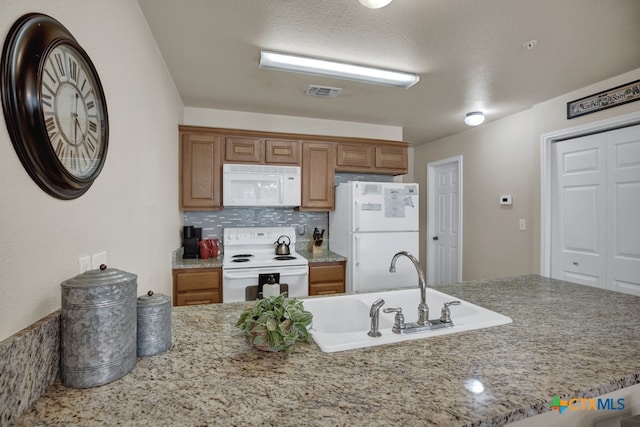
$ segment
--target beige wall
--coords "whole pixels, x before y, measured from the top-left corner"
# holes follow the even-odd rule
[[[138,274],[138,294],[151,290],[171,295],[171,251],[179,246],[179,228],[181,220],[178,209],[177,125],[182,120],[183,106],[136,0],[91,1],[71,0],[1,0],[0,31],[3,40],[14,21],[24,13],[37,11],[51,15],[66,26],[89,54],[99,73],[106,95],[110,122],[109,151],[104,169],[90,190],[80,198],[70,201],[57,200],[44,193],[28,176],[17,157],[4,124],[0,125],[0,240],[0,341],[60,307],[60,282],[78,274],[78,257],[106,251],[109,266]]]
[[[635,80],[640,79],[640,68],[633,71],[535,105],[532,109],[414,148],[414,179],[421,184],[421,212],[426,212],[426,167],[428,163],[459,155],[463,155],[463,280],[500,277],[540,272],[540,163],[541,135],[598,121],[640,110],[640,102],[631,103],[570,120],[566,120],[566,103],[573,100]],[[420,258],[426,265],[426,214],[420,224],[421,237]],[[502,194],[513,194],[513,204],[511,208],[498,206],[498,197]],[[520,218],[527,220],[527,231],[519,231],[518,223]]]
[[[255,130],[269,132],[280,132],[335,136],[370,138],[389,140],[402,140],[403,135],[401,127],[342,121],[318,119],[303,117],[243,112],[190,107],[184,107],[184,124],[188,125],[226,128]]]

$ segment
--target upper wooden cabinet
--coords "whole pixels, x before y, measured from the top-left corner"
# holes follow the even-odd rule
[[[351,168],[364,169],[371,169],[374,164],[374,153],[375,155],[374,147],[370,145],[360,144],[338,144],[337,149],[336,167],[338,170]]]
[[[357,172],[387,174],[403,174],[408,172],[408,156],[407,147],[403,146],[382,144],[348,144],[342,143],[337,146],[336,171],[343,172]]]
[[[194,132],[184,132],[180,131],[180,209],[196,211],[201,210],[218,210],[222,209],[221,189],[222,185],[222,145],[220,136],[213,134]]]
[[[386,146],[375,146],[375,168],[379,170],[387,170],[393,172],[403,171],[401,173],[407,173],[408,169],[408,155],[406,147]]]
[[[335,143],[312,142],[302,141],[302,170],[301,211],[330,211],[334,209]]]
[[[296,140],[287,140],[265,139],[265,162],[273,164],[283,164],[300,165],[300,148],[301,142]]]
[[[334,209],[334,183],[335,171],[393,175],[405,174],[408,170],[408,144],[404,142],[345,137],[330,137],[315,135],[308,135],[188,126],[180,126],[180,190],[180,209],[189,211],[222,209],[222,163],[301,165],[301,211],[329,211]]]
[[[262,163],[264,158],[264,150],[262,138],[256,138],[225,136],[225,162],[244,163]]]
[[[225,162],[230,163],[280,164],[293,165],[300,165],[300,141],[294,140],[267,139],[256,137],[247,137],[225,136]]]

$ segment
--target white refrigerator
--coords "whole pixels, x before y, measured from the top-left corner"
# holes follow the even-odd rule
[[[408,251],[418,259],[419,243],[418,184],[351,181],[337,186],[335,190],[335,210],[329,214],[329,249],[347,258],[346,285],[347,292],[366,292],[397,288],[418,287],[418,275],[412,262],[407,257],[401,257],[397,260],[395,273],[388,272],[393,255],[400,251]]]

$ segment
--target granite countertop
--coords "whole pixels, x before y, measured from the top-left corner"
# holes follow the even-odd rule
[[[547,411],[553,397],[592,397],[640,383],[640,298],[535,276],[527,276],[435,287],[447,293],[511,317],[514,323],[497,327],[337,353],[322,353],[315,344],[299,344],[291,355],[255,351],[234,325],[245,303],[239,303],[173,308],[173,344],[167,353],[138,359],[136,368],[125,377],[108,385],[82,390],[64,388],[58,379],[17,421],[17,425],[168,425],[318,425],[347,426],[356,425],[495,426]],[[485,391],[473,393],[468,381],[478,381]]]
[[[222,254],[215,258],[205,259],[182,259],[182,247],[173,252],[172,257],[172,269],[212,268],[222,267],[222,264],[224,255]],[[331,251],[325,247],[322,252],[314,253],[305,248],[297,248],[296,252],[307,259],[309,263],[333,262],[346,261],[346,258]]]

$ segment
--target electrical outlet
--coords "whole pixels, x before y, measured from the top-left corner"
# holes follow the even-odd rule
[[[106,252],[103,252],[96,254],[91,257],[91,264],[94,270],[95,269],[99,269],[100,265],[104,264],[107,265],[107,254]]]
[[[81,274],[91,269],[91,258],[88,256],[83,256],[85,257],[80,257],[78,261],[78,268],[79,274]]]
[[[525,231],[526,229],[526,219],[520,219],[519,222],[519,230],[521,231]]]

